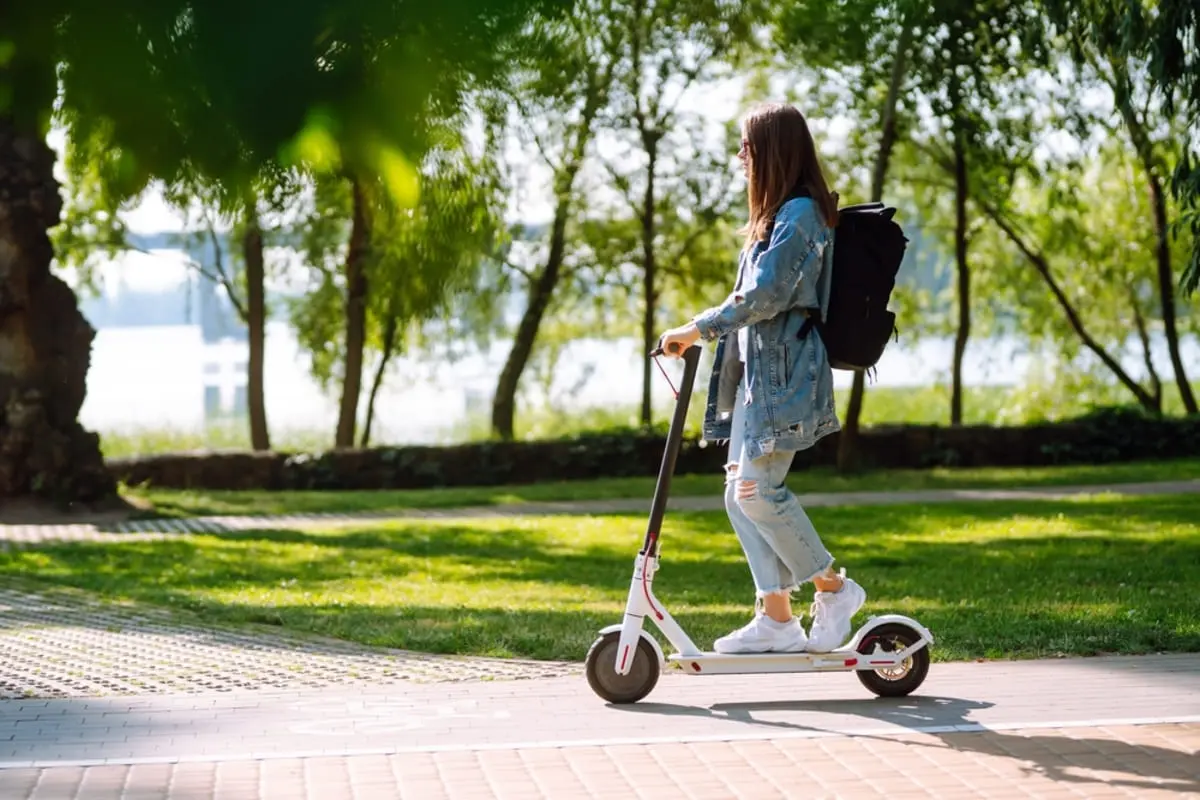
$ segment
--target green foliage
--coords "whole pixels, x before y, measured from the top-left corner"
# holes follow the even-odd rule
[[[985,335],[1011,334],[1054,357],[1062,381],[1078,387],[1084,374],[1091,389],[1103,389],[1110,381],[1093,349],[1120,360],[1125,354],[1151,364],[1143,341],[1155,336],[1158,307],[1153,213],[1146,197],[1146,174],[1137,157],[1117,137],[1148,136],[1155,164],[1171,162],[1178,128],[1143,91],[1134,95],[1140,129],[1132,130],[1097,90],[1132,93],[1141,78],[1133,65],[1104,54],[1103,43],[1077,43],[1073,70],[1058,53],[1056,69],[1049,71],[1044,46],[1058,46],[1033,22],[1019,28],[1034,50],[963,51],[970,64],[952,69],[966,103],[952,116],[966,135],[968,182],[973,202],[968,232],[974,293],[990,301],[972,303],[972,330]],[[908,137],[897,164],[907,200],[921,210],[922,232],[941,233],[943,252],[951,248],[953,224],[953,161],[934,124]],[[896,297],[904,317],[915,319],[918,332],[941,334],[949,332],[948,296],[902,292]],[[997,208],[1047,263],[1047,279],[994,223]],[[1151,366],[1145,403],[1162,394],[1162,381]],[[1092,343],[1088,348],[1061,306],[1068,303]],[[937,65],[939,57],[954,60],[954,47],[928,59],[919,54],[916,62]],[[1047,288],[1050,279],[1064,292],[1060,303]],[[944,113],[954,111],[948,97],[940,103]],[[999,33],[988,20],[981,30]],[[1185,236],[1174,243],[1177,249],[1187,246]],[[1017,39],[1000,38],[1010,49]],[[959,48],[970,37],[956,36]],[[930,109],[940,108],[935,92]]]
[[[898,206],[913,251],[895,298],[902,338],[952,333],[953,143],[967,153],[974,336],[1015,335],[1047,359],[1019,389],[971,392],[967,420],[1058,418],[1123,399],[1108,370],[1088,351],[1029,260],[997,226],[988,210],[1002,214],[1042,256],[1094,342],[1115,356],[1146,362],[1141,332],[1156,337],[1160,326],[1144,168],[1123,141],[1123,122],[1100,92],[1127,91],[1149,133],[1158,177],[1172,173],[1175,264],[1192,263],[1184,288],[1200,280],[1200,157],[1195,151],[1200,89],[1194,46],[1200,12],[1190,2],[980,0],[974,3],[873,0],[775,5],[714,0],[579,0],[572,16],[556,14],[562,0],[453,1],[426,7],[306,0],[284,15],[266,0],[231,5],[180,0],[92,8],[73,0],[51,0],[37,8],[0,8],[0,106],[45,127],[53,100],[55,64],[63,79],[58,118],[68,129],[65,223],[54,232],[58,258],[88,285],[92,265],[130,246],[121,214],[156,180],[176,207],[201,209],[200,238],[224,229],[237,239],[249,194],[273,243],[296,247],[307,270],[308,284],[287,310],[325,388],[342,378],[345,294],[344,264],[351,208],[346,174],[362,175],[371,188],[373,232],[368,274],[367,349],[381,360],[408,350],[441,360],[488,349],[509,330],[514,305],[543,275],[557,231],[562,233],[562,267],[523,382],[522,435],[553,435],[577,428],[581,417],[603,427],[627,420],[626,409],[567,410],[578,386],[551,394],[572,341],[626,337],[640,327],[641,270],[648,244],[658,263],[657,325],[675,324],[722,291],[735,262],[741,194],[735,165],[736,122],[707,127],[677,104],[685,89],[741,78],[747,100],[783,87],[821,131],[848,127],[842,146],[821,135],[822,153],[845,205],[868,196],[895,56],[906,57],[896,119],[899,138],[886,200]],[[874,393],[863,421],[926,420],[941,388]],[[506,160],[515,138],[547,178],[559,225],[503,222],[506,210],[520,217],[540,177],[525,163]],[[225,275],[215,275],[236,301],[245,294],[238,246]],[[1142,383],[1177,407],[1167,376]],[[653,209],[644,208],[650,153],[655,155]],[[1181,329],[1200,332],[1200,318],[1181,309]],[[759,49],[764,21],[781,53]],[[467,128],[482,128],[483,146],[465,146]]]
[[[491,78],[510,56],[504,40],[524,25],[531,10],[557,12],[563,5],[552,0],[454,1],[426,4],[308,0],[282,10],[274,0],[126,2],[100,5],[69,0],[57,0],[2,13],[0,24],[12,53],[0,76],[0,97],[17,117],[46,125],[54,95],[55,67],[62,87],[61,112],[82,140],[103,129],[119,161],[129,195],[153,176],[170,182],[192,173],[219,177],[233,196],[265,165],[279,162],[318,170],[352,166],[375,171],[399,198],[415,171],[406,166],[427,147],[431,120],[455,105],[469,83]]]
[[[398,206],[385,191],[372,192],[372,223],[368,265],[368,347],[374,351],[403,352],[408,337],[426,323],[444,317],[455,294],[469,292],[498,236],[499,195],[497,179],[488,157],[471,156],[451,135],[429,153],[423,163],[420,196],[415,208]],[[351,200],[348,182],[340,178],[318,177],[306,209],[292,234],[302,247],[309,275],[305,292],[289,301],[290,317],[302,346],[312,355],[311,372],[325,388],[342,374],[344,281],[342,270],[350,227]]]
[[[729,154],[737,150],[740,133],[734,122],[715,132],[697,115],[675,113],[655,128],[661,136],[656,143],[651,245],[656,263],[655,309],[660,330],[682,323],[727,291],[736,269],[739,240],[736,231],[745,212],[742,188]],[[648,165],[636,128],[615,131],[627,143],[606,166],[621,197],[608,211],[609,216],[591,220],[580,229],[582,242],[591,250],[597,263],[617,272],[614,283],[620,290],[612,301],[621,305],[645,303],[640,272],[644,269],[647,229],[645,199]],[[640,330],[640,316],[630,311],[614,322],[611,332],[622,336]],[[638,167],[620,172],[625,163]]]
[[[473,290],[485,261],[506,237],[500,218],[504,197],[491,153],[476,158],[458,146],[435,150],[427,157],[421,199],[416,209],[404,209],[388,203],[375,224],[376,243],[373,248],[372,299],[383,307],[377,309],[376,320],[399,319],[403,323],[420,322],[446,312],[451,296]]]
[[[121,158],[103,132],[93,132],[88,139],[79,139],[68,130],[64,161],[64,207],[61,224],[51,231],[57,266],[72,275],[83,291],[96,292],[96,267],[127,252],[143,252],[126,224],[126,215],[148,196],[150,189],[159,189],[166,204],[182,221],[183,232],[173,236],[173,244],[188,254],[187,265],[222,288],[245,323],[247,290],[241,243],[245,230],[248,207],[270,243],[288,244],[280,220],[294,211],[305,180],[299,172],[270,167],[246,184],[239,196],[232,196],[221,181],[197,174],[184,174],[172,185],[160,181],[135,189],[124,182],[114,169]],[[207,252],[211,256],[197,258],[195,254]],[[270,274],[270,260],[265,265]]]
[[[1089,336],[1113,357],[1130,356],[1145,364],[1154,362],[1146,349],[1157,304],[1154,238],[1140,164],[1125,150],[1112,144],[1077,164],[1043,169],[1016,180],[1007,202],[1007,217],[1014,221],[1026,242],[1044,257],[1055,281]],[[1105,370],[1085,348],[1065,313],[1025,255],[993,227],[988,229],[982,242],[998,267],[988,272],[983,290],[1005,310],[1006,327],[1055,358],[1055,380],[1079,383],[1072,373],[1091,374],[1094,387],[1105,383]],[[1150,377],[1150,394],[1162,395],[1156,367]]]
[[[74,275],[80,288],[94,293],[98,290],[95,271],[103,263],[132,248],[128,229],[121,214],[133,206],[143,195],[123,196],[117,187],[119,180],[106,169],[112,161],[105,155],[104,137],[94,134],[88,139],[68,138],[63,165],[66,178],[61,223],[50,234],[58,267]]]
[[[567,321],[568,308],[602,308],[611,269],[579,242],[577,233],[591,204],[585,177],[597,134],[598,120],[609,100],[625,36],[622,27],[613,23],[614,5],[608,0],[579,2],[572,20],[538,20],[517,40],[515,57],[503,81],[478,95],[479,107],[494,140],[508,139],[508,152],[497,160],[500,177],[519,216],[525,212],[522,201],[527,191],[540,189],[534,181],[545,175],[552,218],[539,225],[516,224],[485,264],[472,297],[454,303],[451,310],[457,318],[450,327],[468,333],[471,343],[488,348],[495,337],[512,337],[493,401],[493,426],[500,436],[509,436],[518,395],[529,390],[520,380],[530,362],[551,365],[558,359],[558,345],[546,348],[541,324],[552,316]],[[464,349],[449,341],[435,350],[460,354]],[[583,330],[578,319],[563,324]]]
[[[288,300],[288,313],[299,343],[311,355],[310,370],[324,389],[336,378],[340,378],[339,371],[344,350],[344,281],[340,272],[350,227],[350,187],[345,180],[321,175],[315,182],[309,201],[309,212],[302,217],[295,232],[299,240],[309,278],[302,295]]]
[[[643,295],[641,275],[648,245],[657,264],[653,305],[665,304],[679,314],[694,310],[698,289],[710,286],[714,276],[727,281],[737,248],[729,220],[733,171],[729,133],[677,108],[685,95],[727,73],[736,51],[749,45],[747,5],[698,2],[653,2],[621,5],[599,0],[579,5],[573,23],[538,25],[528,32],[527,58],[517,61],[501,90],[485,94],[484,105],[491,128],[513,135],[548,180],[554,216],[542,227],[515,230],[508,244],[480,278],[475,292],[455,303],[457,328],[486,346],[494,337],[516,333],[510,313],[518,303],[524,327],[538,322],[528,362],[521,357],[523,341],[515,344],[508,363],[531,373],[520,385],[523,413],[533,413],[537,397],[554,406],[548,387],[570,342],[589,337],[616,338],[640,328],[641,315],[629,303]],[[506,180],[518,204],[527,188],[528,170],[507,163]],[[652,168],[654,192],[648,212],[645,199]]]
[[[1191,295],[1200,285],[1200,243],[1200,212],[1200,156],[1188,150],[1179,161],[1179,165],[1172,178],[1171,189],[1181,205],[1182,211],[1173,228],[1180,239],[1186,237],[1194,243],[1187,255],[1186,269],[1181,278],[1181,287],[1186,294]]]
[[[1094,47],[1122,62],[1129,61],[1140,66],[1138,75],[1152,97],[1160,103],[1169,116],[1177,111],[1184,120],[1181,153],[1170,186],[1179,205],[1180,215],[1174,226],[1176,231],[1189,233],[1192,244],[1181,281],[1184,292],[1190,294],[1200,285],[1200,153],[1197,149],[1196,127],[1200,122],[1200,59],[1197,54],[1200,37],[1200,9],[1193,0],[1042,0],[1041,5],[1070,49],[1077,62],[1085,60],[1087,51]]]

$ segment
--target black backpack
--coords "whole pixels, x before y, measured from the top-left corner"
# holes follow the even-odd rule
[[[895,316],[887,307],[908,241],[899,225],[893,219],[896,209],[878,202],[848,206],[839,210],[839,222],[835,229],[830,298],[827,319],[821,319],[820,309],[809,309],[809,319],[802,327],[799,335],[801,339],[814,327],[825,345],[832,368],[850,371],[869,370],[875,366],[890,339],[896,335]]]

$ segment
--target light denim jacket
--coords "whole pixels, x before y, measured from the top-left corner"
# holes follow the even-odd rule
[[[719,340],[709,388],[703,435],[710,442],[730,439],[732,408],[739,380],[744,382],[746,454],[752,459],[778,451],[796,451],[808,448],[825,436],[840,430],[834,403],[832,373],[825,347],[815,329],[801,339],[797,336],[807,317],[807,309],[820,307],[823,318],[828,310],[834,234],[821,217],[814,201],[805,195],[785,202],[777,214],[768,242],[759,242],[739,256],[739,284],[724,302],[693,318],[704,341]],[[737,330],[748,326],[748,353],[738,354]]]

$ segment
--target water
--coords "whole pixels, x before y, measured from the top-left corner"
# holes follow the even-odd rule
[[[97,329],[81,421],[91,429],[104,432],[159,431],[201,431],[212,422],[245,417],[247,348],[244,329],[222,289],[188,269],[181,253],[166,246],[164,237],[156,234],[145,241],[147,253],[127,253],[99,267],[100,294],[80,298],[83,312]],[[453,363],[439,363],[427,356],[395,359],[376,405],[375,439],[419,443],[461,439],[464,424],[488,418],[495,382],[507,355],[508,342],[501,341],[485,353]],[[576,342],[567,348],[551,372],[531,364],[523,378],[519,410],[548,405],[568,411],[592,407],[635,409],[640,403],[643,358],[638,342],[626,340]],[[339,386],[323,387],[310,375],[309,360],[286,321],[268,324],[265,360],[265,398],[271,431],[332,432],[337,418]],[[883,387],[925,386],[948,381],[953,342],[949,338],[902,339],[890,344],[877,368],[876,385]],[[969,386],[1020,384],[1030,369],[1043,366],[1013,339],[970,342],[964,366],[964,382]],[[301,272],[285,280],[275,276],[267,297],[276,307],[285,295],[305,290]],[[1131,337],[1123,363],[1135,377],[1144,373],[1139,347]],[[1191,338],[1184,347],[1191,376],[1200,377],[1200,346]],[[653,386],[655,404],[670,403],[668,385],[656,376]],[[375,365],[368,354],[360,414],[364,411]],[[1165,343],[1158,337],[1155,358],[1164,376],[1169,373]],[[852,378],[848,373],[834,372],[837,387],[847,388]],[[190,255],[201,262],[213,256],[202,248]],[[553,375],[548,387],[540,385],[542,374]]]
[[[245,414],[246,342],[229,339],[206,343],[199,324],[144,327],[108,327],[100,329],[94,342],[87,397],[80,418],[92,430],[199,430],[212,421]],[[392,366],[376,406],[378,439],[418,443],[441,441],[469,419],[487,415],[495,382],[507,352],[507,343],[498,343],[489,353],[454,363],[434,364],[399,357]],[[641,401],[641,367],[637,345],[631,340],[578,342],[566,349],[548,395],[558,408],[633,407]],[[266,406],[272,430],[333,430],[337,416],[339,386],[323,389],[309,373],[309,361],[286,322],[274,322],[268,325],[265,362]],[[926,339],[913,344],[892,342],[879,365],[877,386],[923,386],[947,379],[952,350],[951,339]],[[1019,384],[1033,362],[1014,339],[975,343],[969,348],[963,375],[967,386]],[[1193,377],[1200,376],[1200,348],[1194,338],[1185,341],[1185,356]],[[546,393],[539,391],[531,371],[524,380],[531,403],[547,402]],[[1155,357],[1165,377],[1169,369],[1165,346],[1159,341]],[[665,381],[654,381],[655,402],[670,401]],[[1124,361],[1134,375],[1142,374],[1141,357],[1131,353]],[[374,367],[369,359],[364,376],[363,410]],[[836,385],[846,389],[852,376],[835,371]],[[678,367],[668,364],[668,370],[678,375]]]

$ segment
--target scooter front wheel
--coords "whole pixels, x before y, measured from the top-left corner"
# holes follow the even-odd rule
[[[620,631],[613,631],[598,638],[590,648],[586,658],[586,675],[589,685],[598,696],[610,703],[625,704],[637,702],[649,694],[658,681],[661,669],[657,654],[648,641],[640,635],[629,673],[623,676],[616,672],[616,660],[620,642]]]

